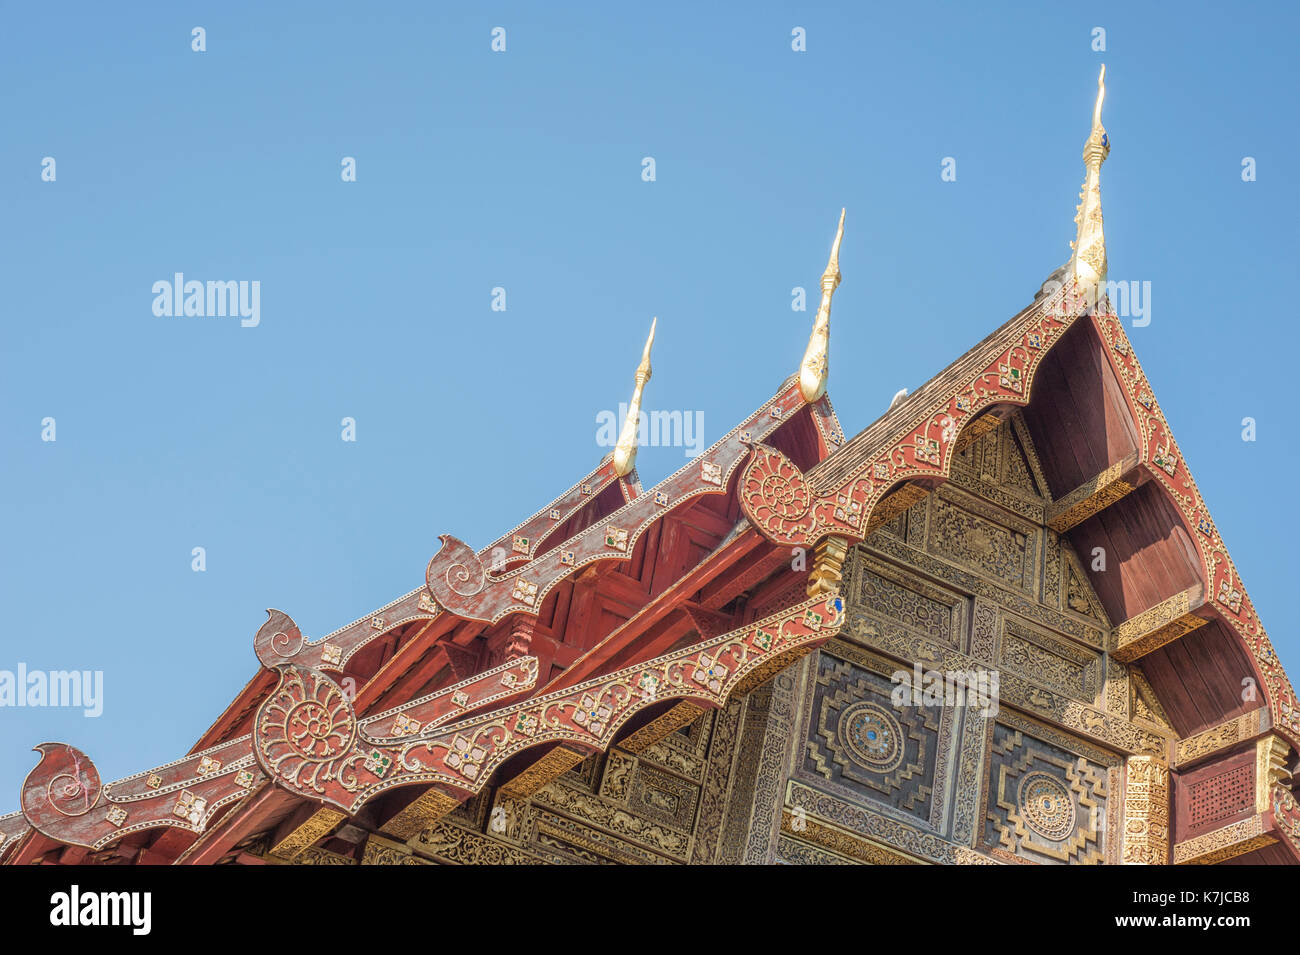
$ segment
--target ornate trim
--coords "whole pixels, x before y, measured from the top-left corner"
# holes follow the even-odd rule
[[[1203,587],[1198,584],[1115,626],[1112,631],[1112,656],[1120,662],[1131,663],[1165,645],[1209,623],[1209,619],[1189,612],[1202,604]]]
[[[396,743],[360,743],[350,703],[334,682],[319,672],[287,666],[276,691],[259,712],[253,748],[264,770],[279,785],[306,798],[317,799],[351,813],[387,789],[418,783],[436,784],[461,799],[483,790],[495,769],[512,756],[540,745],[561,741],[578,750],[607,750],[619,728],[638,712],[660,701],[677,698],[716,708],[748,680],[821,644],[838,633],[843,621],[843,601],[835,594],[808,600],[772,616],[682,650],[479,716],[417,734]]]
[[[268,848],[266,854],[287,860],[293,860],[302,852],[333,831],[345,818],[344,814],[327,807],[320,807],[307,818],[287,832]]]
[[[24,781],[22,800],[27,821],[44,835],[63,843],[99,850],[127,834],[169,825],[201,835],[220,809],[266,784],[270,778],[254,756],[253,735],[246,735],[102,786],[92,759],[65,743],[46,743],[36,748],[43,756]],[[342,731],[344,713],[351,728],[344,735],[360,744],[400,744],[400,739],[420,729],[427,733],[442,724],[485,705],[532,689],[537,679],[537,659],[527,656],[356,723],[349,704],[342,706],[343,691],[320,672],[301,667],[289,682],[302,693],[319,691],[329,708],[321,712]],[[298,765],[299,771],[310,774],[310,766],[327,762],[314,757]],[[263,707],[285,692],[285,676]],[[312,732],[319,732],[324,724],[314,722]],[[296,716],[309,716],[308,710],[299,710]],[[315,798],[310,787],[302,794]]]
[[[463,619],[494,623],[514,612],[536,616],[550,591],[580,568],[604,560],[626,560],[646,530],[669,513],[701,494],[726,494],[731,475],[742,462],[751,444],[771,434],[791,416],[805,408],[796,377],[790,378],[773,398],[697,458],[652,489],[655,493],[643,493],[610,514],[522,566],[500,572],[494,571],[466,544],[451,535],[442,535],[443,546],[430,561],[426,573],[426,584],[440,606]],[[657,500],[667,498],[667,506]]]
[[[1262,816],[1257,814],[1248,818],[1175,845],[1173,849],[1173,863],[1207,865],[1216,864],[1272,844],[1278,841],[1271,835],[1265,834]]]
[[[1123,863],[1128,864],[1164,865],[1168,863],[1170,836],[1170,779],[1168,767],[1160,760],[1147,756],[1130,756],[1126,763],[1126,779],[1124,803]]]
[[[1176,741],[1174,759],[1175,768],[1182,769],[1192,762],[1256,737],[1270,728],[1271,722],[1267,709],[1261,707],[1196,734]]]

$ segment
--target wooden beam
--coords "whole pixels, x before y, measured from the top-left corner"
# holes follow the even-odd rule
[[[1198,584],[1113,627],[1111,638],[1113,659],[1123,663],[1130,663],[1207,624],[1209,619],[1194,613],[1205,604],[1203,586]]]
[[[596,674],[625,647],[636,647],[638,657],[647,658],[653,654],[638,652],[645,649],[639,638],[665,617],[678,611],[682,600],[705,588],[758,546],[766,543],[753,528],[748,528],[723,548],[710,555],[654,598],[627,621],[577,659],[569,669],[543,688],[541,692],[548,692],[576,684]],[[716,609],[710,601],[702,600],[701,604],[711,609]]]
[[[414,798],[379,827],[379,831],[404,841],[412,838],[434,825],[437,821],[457,808],[462,802],[435,787],[430,787]]]
[[[1268,708],[1258,708],[1188,737],[1179,739],[1175,742],[1174,765],[1179,771],[1209,757],[1220,754],[1243,743],[1254,739],[1271,729],[1272,724]]]
[[[1267,833],[1263,814],[1257,814],[1176,844],[1173,848],[1173,864],[1216,864],[1248,853],[1272,844],[1279,840]]]
[[[223,817],[218,825],[211,827],[176,861],[193,865],[209,865],[217,863],[243,840],[267,827],[269,821],[299,801],[299,797],[273,784],[265,784],[263,788]]]
[[[793,556],[788,548],[771,546],[756,534],[756,551],[758,544],[767,545],[766,552],[761,552],[754,558],[737,562],[725,573],[719,575],[712,581],[700,589],[700,605],[707,609],[717,610],[729,603],[738,595],[750,589],[780,569],[790,569]]]
[[[586,752],[577,751],[561,745],[553,748],[509,781],[500,787],[500,794],[516,799],[527,799],[558,777],[580,763],[590,754]]]
[[[701,706],[682,700],[667,711],[640,728],[618,743],[619,747],[627,752],[638,753],[667,737],[681,728],[695,722],[705,711]]]
[[[1138,468],[1138,451],[1133,451],[1098,475],[1053,502],[1046,509],[1046,524],[1057,533],[1064,533],[1120,500],[1141,484],[1144,475]]]
[[[346,816],[343,812],[327,807],[308,804],[299,809],[278,827],[267,854],[291,860],[337,827]]]

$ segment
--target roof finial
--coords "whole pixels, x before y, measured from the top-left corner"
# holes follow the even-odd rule
[[[625,476],[631,472],[635,465],[638,447],[638,438],[642,397],[645,384],[650,380],[652,373],[650,357],[658,318],[654,317],[641,360],[636,370],[633,394],[630,401],[620,437],[613,453],[614,469],[619,478]]]
[[[1077,227],[1076,239],[1072,246],[1074,253],[1071,264],[1074,276],[1093,304],[1101,298],[1101,287],[1106,280],[1107,266],[1100,197],[1099,178],[1100,168],[1110,152],[1110,141],[1101,120],[1102,106],[1105,94],[1105,67],[1103,64],[1098,81],[1098,91],[1090,134],[1083,151],[1086,173],[1075,220]]]
[[[808,344],[800,367],[799,380],[801,394],[807,403],[816,402],[825,394],[828,376],[829,332],[829,322],[832,296],[841,279],[838,263],[840,246],[843,235],[845,212],[843,208],[827,266],[821,280],[822,297]]]

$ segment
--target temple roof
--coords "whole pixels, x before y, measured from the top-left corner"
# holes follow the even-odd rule
[[[1300,750],[1300,708],[1108,299],[1098,173],[1110,147],[1101,119],[1102,80],[1084,155],[1086,173],[1073,257],[1050,277],[1030,304],[847,442],[827,395],[831,298],[840,281],[841,213],[807,350],[795,373],[768,399],[699,456],[649,489],[643,489],[635,472],[637,417],[649,379],[653,324],[635,373],[630,415],[614,451],[546,506],[479,551],[447,534],[426,569],[424,584],[328,636],[308,641],[287,613],[273,609],[253,640],[262,668],[186,758],[104,785],[86,755],[64,743],[46,743],[22,793],[22,811],[0,818],[0,858],[13,863],[60,844],[98,851],[129,835],[175,829],[191,834],[179,854],[216,858],[215,829],[280,821],[306,806],[338,817],[386,801],[393,830],[459,803],[521,765],[562,767],[610,746],[621,728],[638,732],[682,707],[720,706],[837,634],[844,614],[834,559],[817,563],[802,594],[751,619],[732,610],[755,583],[789,563],[790,549],[854,544],[946,480],[957,452],[1018,409],[1078,407],[1078,427],[1057,438],[1032,414],[1028,423],[1074,462],[1050,469],[1049,526],[1082,544],[1105,540],[1113,570],[1091,580],[1115,626],[1109,651],[1118,661],[1151,660],[1152,681],[1183,737],[1255,709],[1238,707],[1230,680],[1207,694],[1189,693],[1191,664],[1168,649],[1183,634],[1242,660],[1261,681],[1269,724]],[[564,625],[582,631],[582,642],[541,652],[534,644],[564,594],[596,594],[606,584],[625,611],[607,622],[579,607]],[[646,574],[641,590],[611,579],[611,568],[645,566],[652,536],[676,520],[706,528],[670,568]],[[328,713],[339,729],[305,755],[294,738],[293,714],[306,704]],[[1144,751],[1126,740],[1112,715],[1085,712],[1074,729],[1122,750]],[[1160,541],[1136,543],[1107,523],[1106,510],[1162,528]],[[391,803],[402,787],[418,795],[422,815]],[[52,790],[55,777],[75,780],[72,789]],[[354,695],[341,689],[346,678],[361,685]],[[1150,570],[1154,547],[1165,571]]]

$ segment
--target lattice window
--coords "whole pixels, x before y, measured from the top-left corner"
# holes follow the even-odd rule
[[[1252,767],[1245,765],[1213,776],[1188,786],[1189,827],[1197,828],[1251,808],[1254,802],[1254,783]]]

